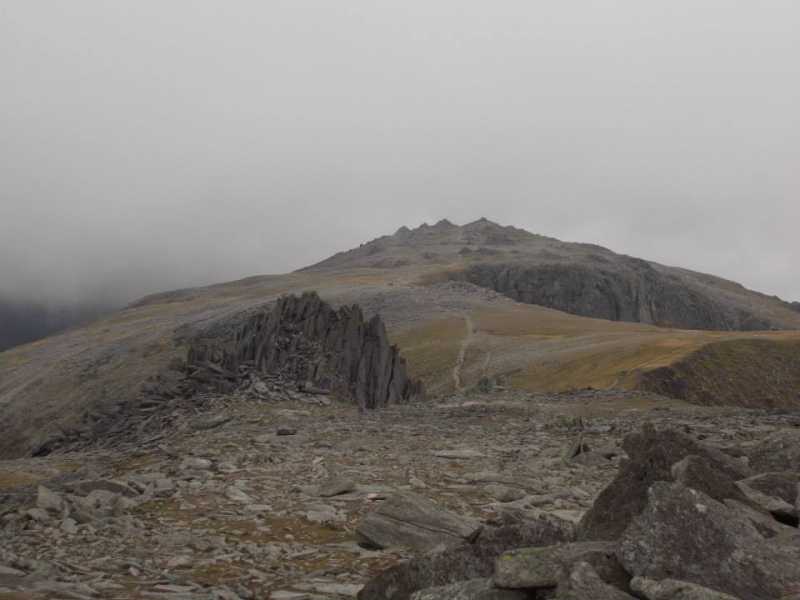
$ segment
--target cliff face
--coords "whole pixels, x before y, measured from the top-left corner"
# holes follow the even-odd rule
[[[493,289],[518,301],[545,306],[578,315],[617,321],[640,322],[675,328],[715,330],[761,330],[773,328],[771,322],[737,307],[724,304],[668,274],[661,272],[645,261],[634,259],[627,259],[617,264],[601,266],[566,263],[529,265],[523,264],[474,264],[455,276],[475,284]]]
[[[286,296],[279,299],[272,310],[263,310],[247,318],[230,339],[200,339],[191,345],[187,358],[189,377],[201,388],[229,391],[242,374],[252,371],[280,375],[290,380],[327,390],[335,395],[352,401],[364,408],[376,408],[390,404],[403,403],[424,395],[421,384],[408,378],[405,362],[396,347],[390,345],[383,322],[378,315],[365,322],[361,309],[356,305],[335,310],[315,293],[306,293],[301,296]]]

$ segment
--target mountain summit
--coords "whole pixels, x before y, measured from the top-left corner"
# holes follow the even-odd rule
[[[565,242],[482,218],[460,227],[445,219],[433,225],[424,224],[414,229],[402,227],[393,235],[383,236],[349,251],[339,253],[304,270],[311,272],[335,272],[354,269],[424,270],[431,276],[466,281],[501,293],[517,301],[549,307],[578,315],[611,320],[648,323],[666,327],[712,330],[755,330],[800,329],[800,315],[788,302],[747,289],[737,283],[714,276],[615,253],[598,245]]]

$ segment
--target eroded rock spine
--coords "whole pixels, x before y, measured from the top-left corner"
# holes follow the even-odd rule
[[[290,295],[280,298],[271,310],[265,309],[247,318],[231,339],[199,339],[189,347],[187,362],[190,377],[200,386],[222,392],[232,391],[242,376],[250,372],[278,374],[304,385],[309,385],[355,403],[366,409],[407,402],[424,396],[423,384],[408,377],[406,363],[396,347],[390,344],[384,323],[378,315],[366,321],[361,310],[357,305],[334,309],[312,291],[299,296]]]

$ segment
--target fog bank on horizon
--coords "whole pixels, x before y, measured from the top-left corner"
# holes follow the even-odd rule
[[[644,3],[627,0],[573,4],[460,0],[340,3],[304,0],[261,2],[174,1],[35,3],[7,0],[0,11],[0,298],[121,304],[153,292],[299,268],[398,228],[448,218],[461,225],[481,216],[566,240],[598,243],[619,252],[719,275],[788,300],[800,300],[798,265],[800,94],[797,59],[800,54],[800,4],[788,1],[736,4],[719,0]]]

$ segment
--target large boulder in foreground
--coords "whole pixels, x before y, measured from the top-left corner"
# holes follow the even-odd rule
[[[312,291],[299,296],[291,295],[280,298],[271,309],[263,309],[245,319],[231,334],[227,332],[215,338],[195,339],[188,352],[187,362],[189,377],[200,387],[225,392],[230,391],[244,373],[253,371],[279,375],[302,384],[311,383],[313,387],[353,401],[363,408],[374,408],[386,405],[407,402],[423,395],[422,384],[409,378],[404,360],[396,347],[390,344],[383,321],[377,315],[367,321],[358,305],[333,308]]]
[[[395,566],[383,572],[368,582],[358,596],[358,600],[407,600],[416,591],[479,578],[489,578],[493,575],[495,559],[505,551],[521,547],[545,546],[572,541],[574,537],[574,529],[570,523],[554,518],[542,518],[532,521],[499,527],[484,528],[473,543],[464,543],[452,548],[441,548]]]
[[[579,525],[578,537],[582,540],[616,540],[623,533],[634,517],[643,511],[647,503],[647,492],[651,485],[658,481],[673,481],[672,465],[689,456],[696,456],[705,468],[718,472],[722,479],[735,481],[748,477],[751,473],[744,463],[725,454],[719,450],[696,441],[688,436],[673,430],[658,431],[649,423],[639,432],[628,435],[623,442],[623,447],[630,458],[621,468],[616,478],[600,494],[592,507],[584,516]]]
[[[776,544],[775,539],[765,540],[748,520],[741,517],[722,504],[702,493],[675,483],[657,482],[649,489],[647,507],[629,526],[620,541],[618,556],[625,569],[632,575],[656,580],[672,578],[692,583],[735,596],[743,600],[778,600],[800,591],[800,546]]]

